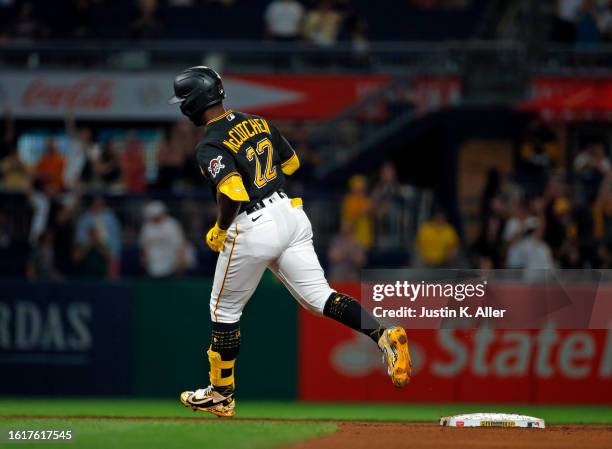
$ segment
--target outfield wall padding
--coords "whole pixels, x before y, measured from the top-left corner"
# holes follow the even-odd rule
[[[191,279],[155,281],[33,283],[21,281],[0,281],[0,395],[122,395],[175,397],[181,390],[206,386],[208,382],[208,364],[205,352],[209,343],[210,327],[208,300],[212,281]],[[297,305],[281,284],[267,275],[246,307],[242,322],[242,346],[236,375],[241,398],[291,399],[296,397],[297,359]]]

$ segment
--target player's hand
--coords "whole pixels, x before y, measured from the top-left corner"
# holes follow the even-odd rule
[[[216,222],[215,224],[208,232],[206,236],[206,242],[213,252],[220,252],[223,248],[227,233],[227,230],[222,230]]]

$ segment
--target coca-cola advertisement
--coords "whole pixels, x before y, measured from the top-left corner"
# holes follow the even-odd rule
[[[36,119],[61,119],[67,111],[71,111],[80,117],[93,119],[176,120],[180,115],[178,108],[168,105],[167,100],[172,94],[173,72],[150,72],[146,73],[108,72],[39,71],[26,74],[8,71],[0,74],[0,108],[10,110],[17,118]],[[295,75],[275,76],[269,75],[252,75],[228,76],[224,78],[224,85],[229,97],[227,103],[229,107],[263,115],[272,118],[319,119],[336,115],[360,98],[385,85],[390,79],[385,75]]]

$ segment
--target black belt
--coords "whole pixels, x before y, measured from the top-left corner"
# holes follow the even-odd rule
[[[266,203],[265,205],[263,198],[262,200],[258,200],[257,202],[245,209],[246,214],[249,215],[253,213],[266,207]],[[287,198],[287,196],[283,190],[281,189],[278,190],[266,198],[268,198],[276,193],[282,198]]]

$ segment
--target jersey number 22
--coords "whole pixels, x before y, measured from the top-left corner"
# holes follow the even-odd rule
[[[255,172],[254,184],[259,188],[261,188],[269,182],[276,178],[277,175],[276,168],[273,163],[273,148],[272,143],[268,138],[264,138],[257,143],[256,148],[250,147],[246,148],[246,156],[249,161],[255,160]],[[259,157],[263,155],[267,153],[265,166],[265,170],[262,170],[262,164]]]

